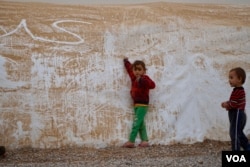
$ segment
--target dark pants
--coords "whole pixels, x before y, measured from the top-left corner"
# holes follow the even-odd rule
[[[1,156],[5,154],[5,150],[6,151],[4,146],[0,146],[0,156]]]
[[[241,147],[245,150],[248,150],[248,139],[245,135],[243,131],[244,128],[246,124],[246,112],[245,114],[244,110],[229,110],[228,115],[229,115],[230,127],[230,133],[231,143],[232,151],[240,151],[240,147]]]

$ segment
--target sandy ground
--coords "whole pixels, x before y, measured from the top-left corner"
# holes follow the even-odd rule
[[[151,166],[160,166],[181,167],[186,166],[213,167],[217,167],[221,166],[221,151],[230,150],[230,142],[205,141],[205,142],[188,145],[184,145],[178,144],[166,146],[160,145],[153,145],[147,148],[138,148],[140,147],[133,148],[109,147],[100,149],[86,148],[71,148],[49,149],[34,149],[28,148],[24,149],[10,150],[6,153],[6,157],[0,159],[0,166],[4,167],[15,166],[88,166]]]

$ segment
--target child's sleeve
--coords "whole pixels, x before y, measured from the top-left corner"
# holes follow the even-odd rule
[[[141,86],[147,88],[152,89],[156,88],[154,87],[156,86],[154,81],[150,79],[147,75],[145,75],[141,77],[139,82]]]
[[[128,73],[131,79],[131,80],[135,79],[135,77],[132,70],[132,66],[128,59],[124,59],[124,65],[126,69],[126,70]]]

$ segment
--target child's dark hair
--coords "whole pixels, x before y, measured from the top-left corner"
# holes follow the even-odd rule
[[[137,60],[133,63],[132,68],[134,68],[139,65],[140,65],[144,68],[142,69],[146,71],[146,66],[144,62],[140,60]]]
[[[245,71],[243,71],[245,70],[240,67],[237,67],[232,69],[231,68],[230,72],[235,71],[236,74],[239,79],[241,79],[243,85],[245,83],[246,75]]]

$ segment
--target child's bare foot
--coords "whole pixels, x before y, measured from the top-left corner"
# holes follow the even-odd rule
[[[129,141],[125,143],[122,147],[130,148],[134,148],[135,147],[134,143],[133,143]]]
[[[146,141],[142,141],[139,145],[139,147],[149,147],[149,143]]]

